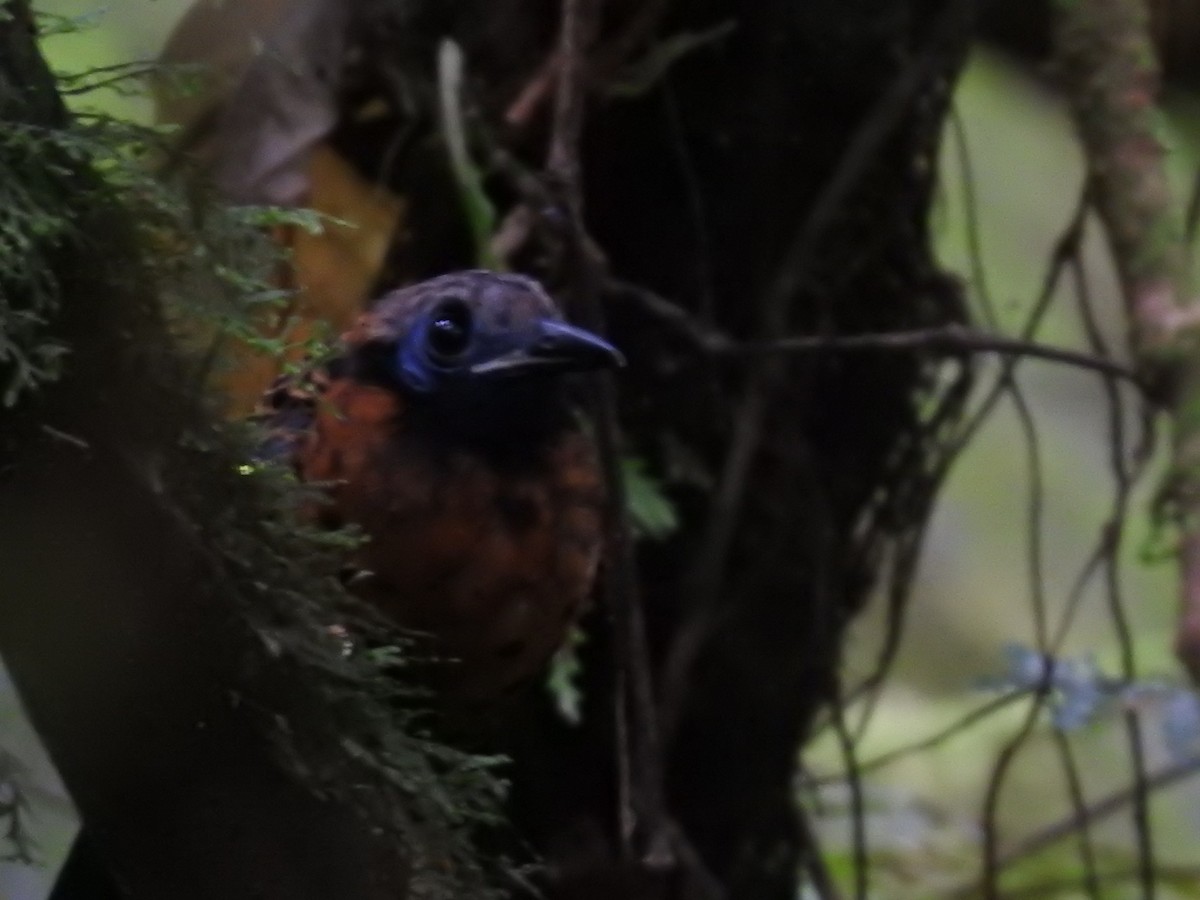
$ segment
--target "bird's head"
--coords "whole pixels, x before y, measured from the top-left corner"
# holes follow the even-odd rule
[[[438,277],[385,295],[348,338],[364,368],[456,427],[481,433],[539,428],[561,413],[561,375],[619,366],[625,361],[617,349],[597,335],[566,323],[555,304],[537,282],[524,276],[473,270]]]

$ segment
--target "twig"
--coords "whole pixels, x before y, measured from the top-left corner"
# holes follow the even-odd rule
[[[1135,800],[1139,788],[1135,785],[1112,793],[1080,810],[1027,836],[1010,848],[996,857],[997,868],[1005,868],[1039,853],[1074,834],[1085,824],[1093,824],[1119,813]],[[1152,791],[1168,787],[1200,772],[1200,757],[1177,763],[1148,774],[1145,779],[1145,788]],[[972,897],[977,895],[980,885],[973,883],[951,893],[953,897]]]
[[[94,67],[81,72],[59,76],[59,93],[65,96],[80,95],[124,82],[144,79],[150,76],[171,76],[200,75],[204,70],[202,66],[186,65],[169,65],[156,61],[132,61]]]
[[[1037,342],[1025,337],[1009,337],[953,323],[929,328],[890,332],[847,335],[812,335],[785,337],[772,341],[740,342],[723,332],[700,321],[679,305],[646,289],[615,280],[610,282],[614,290],[633,299],[649,313],[674,328],[694,346],[713,356],[740,359],[772,355],[805,355],[823,352],[886,351],[900,352],[912,351],[941,355],[961,355],[973,353],[988,353],[1008,358],[1031,358],[1079,368],[1118,378],[1140,388],[1143,382],[1137,372],[1103,355],[1078,351]]]
[[[561,58],[552,131],[546,166],[547,174],[558,180],[575,225],[582,229],[582,190],[579,152],[586,102],[586,93],[583,81],[585,70],[585,55],[598,30],[601,0],[562,0],[562,21],[558,54]]]
[[[832,705],[833,724],[846,770],[846,781],[849,787],[851,812],[855,894],[856,900],[867,900],[869,893],[869,863],[867,843],[864,793],[860,767],[858,763],[856,743],[845,721],[843,708],[838,697]]]
[[[1088,206],[1088,195],[1085,187],[1070,221],[1058,239],[1037,298],[1029,315],[1019,334],[1021,341],[1031,341],[1035,337],[1053,301],[1064,269],[1071,258],[1078,253]],[[949,441],[949,445],[930,477],[930,490],[935,491],[948,475],[966,447],[990,417],[996,405],[1011,389],[1015,381],[1016,369],[1023,356],[1005,357],[1002,369],[984,398],[968,420]],[[859,730],[864,731],[873,712],[882,685],[895,660],[902,635],[902,610],[908,595],[908,585],[902,583],[891,591],[888,600],[888,628],[875,668],[848,696],[853,700],[866,693],[868,699]]]
[[[1031,734],[1048,696],[1052,666],[1046,666],[1047,670],[1022,723],[1017,732],[1001,750],[990,776],[985,795],[983,814],[983,862],[980,883],[983,895],[988,900],[1000,900],[998,880],[999,873],[1004,864],[999,848],[999,838],[997,824],[997,815],[1000,793],[1005,778],[1020,749]]]
[[[715,319],[716,302],[712,258],[712,243],[704,197],[694,159],[686,141],[684,127],[677,100],[668,75],[663,75],[662,105],[667,127],[671,137],[670,143],[677,161],[679,175],[688,204],[689,216],[695,247],[696,308],[701,322],[710,323]]]
[[[594,60],[582,60],[589,70],[594,69],[593,79],[584,74],[582,81],[601,80],[616,71],[638,45],[649,37],[668,7],[666,0],[645,0],[625,30],[606,46],[599,49]],[[507,108],[503,118],[508,125],[517,128],[527,126],[552,93],[562,75],[564,58],[561,45],[553,50]]]
[[[1176,653],[1195,681],[1200,681],[1200,466],[1199,421],[1193,412],[1200,399],[1200,367],[1195,350],[1200,322],[1194,302],[1183,293],[1188,262],[1184,237],[1175,218],[1160,147],[1154,132],[1154,111],[1159,77],[1144,4],[1130,0],[1088,0],[1057,8],[1055,41],[1057,58],[1088,161],[1095,206],[1105,226],[1120,281],[1133,353],[1139,365],[1158,386],[1153,397],[1172,415],[1175,430],[1172,465],[1162,496],[1179,532],[1180,610],[1176,632]],[[1125,715],[1135,773],[1134,812],[1142,897],[1153,898],[1156,889],[1140,723],[1133,711]],[[1132,641],[1120,598],[1115,548],[1108,564],[1110,608],[1122,647],[1124,675],[1134,675]],[[1118,480],[1118,514],[1123,513],[1129,480],[1121,457],[1114,456],[1114,473]],[[1115,443],[1123,442],[1120,412],[1110,401]]]
[[[619,454],[620,442],[615,387],[611,377],[601,376],[594,381],[595,420],[598,449],[609,490],[607,601],[612,614],[617,663],[617,690],[616,710],[618,733],[626,734],[628,743],[618,747],[618,770],[628,773],[629,783],[621,785],[621,796],[629,799],[630,808],[618,809],[619,819],[632,827],[621,829],[623,850],[649,869],[663,871],[682,864],[703,897],[718,897],[712,876],[690,864],[699,859],[666,812],[663,771],[644,622],[638,591],[635,553],[625,500],[625,488]],[[565,214],[566,271],[575,310],[583,324],[603,334],[605,319],[601,298],[605,264],[584,227],[581,161],[579,151],[586,101],[584,78],[585,55],[598,30],[601,0],[563,0],[560,45],[561,65],[546,170],[550,193],[559,197]]]
[[[950,724],[928,736],[917,741],[894,748],[858,765],[858,773],[862,775],[881,769],[910,756],[936,747],[962,733],[975,724],[1027,696],[1028,692],[1022,688],[997,697],[964,714]],[[839,783],[845,780],[844,774],[809,779],[807,783],[816,786]]]
[[[505,122],[512,127],[519,128],[527,125],[552,92],[558,80],[561,63],[561,51],[556,48],[546,59],[508,107],[504,115]]]
[[[1072,895],[1079,883],[1073,878],[1054,878],[1046,881],[1013,887],[1006,894],[1006,900],[1033,900],[1033,898],[1059,898]],[[1200,882],[1200,867],[1183,865],[1167,865],[1159,867],[1158,872],[1160,880],[1168,883],[1185,884],[1189,887]],[[1138,868],[1099,872],[1098,882],[1110,888],[1106,896],[1113,896],[1112,888],[1117,883],[1134,881],[1140,878],[1140,872]]]
[[[1045,576],[1044,545],[1045,498],[1041,443],[1032,410],[1024,393],[1014,385],[1010,393],[1025,440],[1029,474],[1028,531],[1028,575],[1034,623],[1034,641],[1038,652],[1044,655],[1049,653],[1049,630]]]
[[[1068,737],[1062,731],[1055,729],[1054,734],[1054,742],[1059,753],[1065,775],[1069,798],[1077,816],[1086,808],[1085,796],[1078,765]],[[1102,895],[1098,872],[1095,848],[1090,825],[1085,820],[1078,831],[1081,861],[1084,869],[1084,888],[1091,900],[1102,900]]]
[[[87,441],[75,435],[65,432],[53,427],[43,422],[40,427],[43,432],[54,439],[69,444],[82,450],[90,450],[91,446]]]
[[[608,47],[604,48],[602,67],[606,72],[614,70],[619,66],[643,43],[649,38],[664,15],[669,5],[668,0],[643,0],[636,15],[632,16],[628,25]]]
[[[1148,463],[1153,445],[1153,430],[1147,417],[1142,416],[1142,432],[1131,462],[1126,462],[1126,428],[1124,407],[1114,379],[1109,375],[1103,379],[1109,422],[1110,467],[1115,485],[1112,514],[1102,529],[1096,556],[1103,560],[1106,592],[1110,615],[1122,654],[1122,677],[1131,684],[1137,676],[1132,631],[1126,614],[1121,575],[1121,550],[1132,489]],[[1145,755],[1138,712],[1129,708],[1124,717],[1134,771],[1134,791],[1133,814],[1138,853],[1138,867],[1143,896],[1153,896],[1157,877],[1154,851],[1150,828],[1148,791],[1146,785]],[[1090,287],[1083,261],[1076,255],[1071,265],[1082,322],[1093,349],[1099,355],[1108,356],[1109,351],[1093,312]]]
[[[760,312],[758,327],[760,343],[769,344],[783,336],[792,303],[808,277],[822,238],[872,165],[921,88],[944,62],[946,47],[966,26],[973,4],[967,0],[950,0],[933,28],[929,42],[867,114],[830,179],[797,228],[766,291],[755,306]],[[754,361],[735,418],[735,431],[694,563],[684,581],[686,593],[692,597],[693,616],[710,622],[724,587],[731,540],[740,517],[751,463],[757,453],[775,385],[782,371],[780,360],[769,357]],[[677,642],[669,650],[663,667],[662,708],[664,742],[669,746],[681,716],[690,672],[704,644],[694,641],[684,644]]]
[[[1009,390],[1024,435],[1029,459],[1030,483],[1028,551],[1029,579],[1034,618],[1035,641],[1038,652],[1048,659],[1048,624],[1046,618],[1045,582],[1042,562],[1044,496],[1039,444],[1036,427],[1025,397],[1014,385]],[[1019,752],[1031,736],[1038,718],[1051,690],[1054,662],[1050,660],[1036,689],[1027,715],[1021,726],[999,754],[986,790],[983,818],[983,887],[986,900],[999,900],[998,831],[998,806],[1004,781]]]
[[[983,263],[982,240],[979,225],[978,205],[973,161],[962,116],[953,104],[948,116],[963,184],[963,208],[972,286],[977,297],[985,325],[993,331],[997,329],[998,323]]]
[[[723,355],[742,356],[777,354],[802,354],[822,351],[919,351],[940,355],[976,353],[991,353],[1007,357],[1028,357],[1062,364],[1113,376],[1140,386],[1139,375],[1129,368],[1111,360],[1096,355],[1021,339],[995,335],[955,324],[905,331],[828,337],[820,336],[790,337],[767,343],[733,344],[715,352]]]

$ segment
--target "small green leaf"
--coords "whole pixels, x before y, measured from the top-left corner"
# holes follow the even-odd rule
[[[663,492],[661,484],[646,473],[644,460],[632,457],[626,457],[621,460],[625,485],[627,508],[635,533],[638,537],[659,540],[665,539],[678,529],[679,523],[675,507]]]
[[[466,117],[462,101],[462,86],[464,75],[464,58],[460,47],[450,39],[444,39],[439,47],[438,65],[439,77],[440,127],[447,149],[460,200],[475,247],[477,264],[486,268],[499,268],[500,262],[491,250],[491,238],[496,229],[496,210],[484,188],[482,171],[471,157],[468,140]]]
[[[566,641],[553,657],[551,661],[546,681],[546,687],[553,699],[557,710],[565,722],[571,725],[579,725],[582,720],[581,706],[583,695],[576,682],[577,676],[583,671],[578,654],[578,647],[586,641],[586,636],[579,628],[572,628]]]

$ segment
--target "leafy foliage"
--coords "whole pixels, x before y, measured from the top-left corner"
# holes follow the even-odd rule
[[[7,127],[0,143],[0,403],[11,408],[24,392],[57,377],[65,347],[53,338],[47,327],[57,310],[61,291],[50,258],[75,233],[64,204],[72,189],[70,172],[58,165],[47,165],[44,153],[48,142],[65,151],[70,160],[71,145],[62,146],[56,133],[45,133],[31,127]]]
[[[162,450],[155,490],[195,535],[210,568],[207,586],[216,602],[231,604],[302,699],[291,713],[262,716],[262,725],[289,765],[317,791],[359,807],[368,821],[392,834],[413,868],[411,897],[491,897],[502,865],[482,860],[473,843],[478,829],[499,825],[505,784],[493,773],[498,760],[464,753],[431,737],[422,695],[402,681],[407,650],[387,626],[343,590],[335,575],[357,536],[306,527],[294,513],[315,496],[282,468],[248,463],[260,438],[252,427],[196,413]],[[277,210],[224,208],[187,173],[155,177],[147,164],[164,150],[162,133],[102,115],[81,115],[60,129],[10,124],[0,137],[0,356],[4,403],[10,407],[30,400],[60,373],[58,363],[71,349],[56,336],[56,317],[65,307],[93,300],[65,288],[60,274],[69,270],[80,247],[106,262],[93,274],[115,296],[153,297],[175,334],[204,349],[197,357],[175,347],[157,385],[181,410],[203,410],[203,386],[226,340],[258,340],[261,350],[279,353],[286,345],[259,338],[255,324],[263,314],[276,314],[288,298],[270,282],[279,257],[262,230],[283,223],[317,227],[309,216]],[[120,233],[87,234],[81,224],[99,209],[120,218]],[[6,807],[0,794],[0,814],[18,823],[19,797]]]
[[[252,426],[215,424],[187,435],[173,456],[166,477],[191,520],[202,524],[203,537],[213,554],[212,592],[233,597],[268,653],[318,697],[322,716],[278,717],[267,723],[287,759],[319,792],[359,805],[368,818],[393,830],[411,855],[415,873],[411,893],[414,897],[486,896],[490,864],[477,858],[469,836],[479,827],[500,825],[504,783],[492,773],[499,759],[468,754],[431,738],[421,692],[403,681],[404,669],[412,660],[402,639],[370,609],[343,591],[336,574],[358,538],[352,531],[331,532],[299,524],[291,514],[298,504],[315,501],[315,496],[278,465],[232,464],[250,457],[260,438]]]
[[[663,490],[663,485],[648,473],[645,461],[638,457],[624,456],[621,462],[627,497],[628,514],[637,537],[660,540],[669,536],[679,528],[678,512]]]
[[[452,40],[443,39],[438,52],[439,78],[439,108],[443,138],[446,143],[453,173],[463,210],[476,250],[477,263],[483,267],[498,268],[500,261],[490,247],[496,229],[497,213],[483,186],[483,172],[471,157],[468,145],[467,127],[462,106],[463,56],[461,48]]]

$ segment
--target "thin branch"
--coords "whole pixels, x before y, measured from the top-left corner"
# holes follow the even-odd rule
[[[1068,737],[1062,731],[1055,729],[1054,734],[1054,742],[1059,754],[1066,780],[1068,795],[1073,809],[1078,816],[1086,807],[1085,796],[1078,765]],[[1091,900],[1102,900],[1102,895],[1098,872],[1095,848],[1090,825],[1085,820],[1078,831],[1080,850],[1080,856],[1084,871],[1083,886]]]
[[[1129,684],[1137,677],[1132,631],[1125,609],[1124,593],[1121,582],[1121,550],[1132,490],[1148,463],[1152,447],[1153,431],[1146,417],[1142,418],[1142,434],[1130,463],[1126,461],[1126,427],[1124,407],[1114,377],[1103,378],[1109,426],[1110,468],[1115,486],[1112,512],[1102,531],[1097,548],[1098,558],[1103,559],[1106,591],[1110,616],[1122,654],[1122,676]],[[1156,892],[1155,856],[1150,828],[1148,790],[1146,784],[1145,750],[1137,710],[1129,709],[1123,714],[1134,771],[1135,795],[1133,805],[1133,816],[1138,852],[1138,868],[1143,897],[1152,898]],[[1092,347],[1099,355],[1108,356],[1109,350],[1094,314],[1089,280],[1082,260],[1076,255],[1071,266],[1082,321]]]
[[[1134,777],[1132,793],[1132,815],[1137,848],[1139,879],[1143,900],[1152,900],[1157,894],[1157,879],[1154,847],[1149,814],[1149,783],[1146,775],[1147,769],[1145,745],[1138,710],[1129,708],[1124,715]]]
[[[1030,834],[996,857],[996,868],[1006,868],[1031,857],[1068,838],[1085,825],[1094,824],[1121,812],[1135,800],[1139,790],[1139,786],[1133,786],[1111,793],[1068,816]],[[1145,785],[1147,790],[1154,791],[1166,788],[1200,773],[1200,757],[1176,763],[1147,775]],[[978,893],[982,884],[973,883],[953,892],[952,897],[975,897]]]
[[[856,742],[846,723],[842,706],[835,701],[831,713],[835,731],[846,770],[845,780],[849,786],[851,803],[852,841],[855,881],[855,900],[867,900],[869,893],[869,859],[867,849],[865,806],[861,769],[858,762]]]
[[[1043,882],[1015,887],[1009,890],[1006,895],[1006,900],[1034,900],[1034,898],[1059,898],[1070,895],[1077,886],[1075,879],[1058,878]],[[1183,865],[1158,867],[1159,880],[1190,886],[1200,883],[1200,867]],[[1140,878],[1139,868],[1100,872],[1098,880],[1102,884],[1110,887],[1107,896],[1113,896],[1111,888],[1119,883],[1134,881]]]
[[[579,153],[586,103],[586,91],[584,82],[586,53],[598,30],[602,0],[563,0],[561,32],[557,51],[560,61],[552,129],[546,167],[547,173],[559,181],[573,216],[582,217],[582,174]],[[577,224],[582,227],[581,219]]]
[[[1047,655],[1057,659],[1062,653],[1062,649],[1084,600],[1088,586],[1097,573],[1101,572],[1107,557],[1111,552],[1111,532],[1110,523],[1106,522],[1097,545],[1084,563],[1069,591],[1057,626],[1050,640]]]
[[[1117,378],[1140,388],[1144,385],[1137,372],[1103,354],[1084,352],[1037,342],[1026,336],[1009,337],[953,323],[929,328],[889,332],[848,335],[809,335],[784,337],[771,341],[739,342],[724,332],[702,322],[678,304],[639,286],[613,279],[609,283],[612,290],[635,301],[647,312],[674,329],[698,349],[718,358],[744,359],[771,355],[796,356],[827,352],[883,351],[900,352],[917,352],[948,356],[987,353],[1010,359],[1029,358],[1078,368]]]
[[[983,815],[983,892],[987,900],[1000,900],[998,849],[999,844],[998,807],[1003,784],[1018,754],[1030,737],[1051,690],[1054,662],[1049,660],[1023,723],[999,754],[987,786]],[[1039,447],[1036,428],[1029,408],[1022,393],[1014,385],[1009,390],[1024,434],[1029,458],[1030,479],[1029,528],[1029,577],[1034,618],[1036,646],[1044,659],[1048,650],[1044,576],[1042,566],[1043,491]]]
[[[1090,202],[1090,192],[1086,185],[1081,191],[1072,217],[1058,238],[1037,299],[1018,336],[1021,341],[1033,341],[1055,299],[1063,272],[1080,251]],[[969,444],[979,430],[988,419],[995,406],[1012,387],[1015,382],[1016,368],[1023,357],[1015,356],[1005,359],[1005,365],[986,396],[970,419],[964,425],[955,439],[953,452],[947,457],[945,465],[949,468],[957,458],[958,453]]]
[[[667,813],[664,795],[664,777],[643,612],[640,605],[634,544],[628,516],[621,458],[615,384],[609,375],[594,378],[594,407],[597,445],[610,496],[608,522],[608,571],[605,579],[606,599],[612,616],[617,662],[616,730],[627,737],[618,748],[618,768],[629,780],[618,787],[620,796],[628,799],[629,807],[618,809],[623,851],[651,870],[664,871],[681,865],[701,897],[719,897],[719,887]],[[583,324],[602,334],[606,329],[601,296],[605,265],[584,224],[580,145],[586,105],[585,57],[598,32],[602,0],[563,0],[561,32],[558,51],[561,61],[546,168],[548,187],[565,213],[565,270],[574,309]]]
[[[802,219],[781,256],[780,263],[755,307],[759,311],[758,340],[766,346],[783,337],[792,305],[810,275],[822,240],[883,150],[888,139],[910,109],[922,86],[935,77],[970,20],[974,4],[968,0],[948,0],[932,28],[928,42],[867,113],[826,185]],[[734,432],[695,561],[684,582],[692,599],[693,617],[711,621],[725,586],[729,554],[746,494],[751,464],[758,452],[776,382],[782,373],[782,361],[769,356],[753,361],[734,420]],[[703,641],[684,644],[677,642],[668,651],[663,670],[662,702],[665,741],[669,744],[682,713],[689,673],[702,651]]]
[[[916,351],[939,355],[954,355],[974,353],[990,353],[1012,358],[1025,357],[1061,364],[1116,377],[1140,386],[1139,376],[1132,370],[1114,361],[1096,355],[1021,339],[996,335],[954,324],[906,331],[826,337],[820,336],[789,337],[766,343],[733,344],[715,352],[722,355],[747,356],[778,354],[807,354],[822,351]]]
[[[1024,720],[1017,732],[1001,750],[993,767],[986,790],[982,816],[983,824],[983,862],[980,884],[983,895],[988,900],[999,900],[1000,896],[998,880],[999,873],[1004,864],[999,848],[999,840],[997,816],[1000,792],[1009,769],[1020,749],[1031,734],[1048,696],[1050,672],[1048,670],[1036,693]]]
[[[145,89],[145,80],[152,76],[180,80],[188,77],[201,75],[204,71],[203,66],[180,64],[165,64],[160,61],[132,61],[94,67],[81,72],[58,75],[59,93],[65,96],[79,95],[128,82],[131,91],[141,91]]]
[[[512,127],[519,128],[527,125],[551,94],[558,80],[561,66],[561,52],[559,48],[554,48],[534,74],[509,105],[504,115],[505,122]]]
[[[1078,251],[1083,234],[1088,194],[1086,188],[1080,192],[1080,198],[1072,217],[1057,241],[1038,296],[1019,335],[1021,340],[1030,341],[1035,337],[1055,297],[1062,274],[1068,262]],[[930,490],[936,490],[949,474],[965,449],[988,420],[996,405],[1015,384],[1016,368],[1023,357],[1013,356],[1004,359],[1003,367],[985,396],[971,416],[947,442],[947,448],[930,477]],[[865,731],[879,695],[879,690],[896,658],[903,630],[901,613],[908,597],[908,585],[901,584],[889,596],[887,613],[888,625],[885,640],[874,669],[849,695],[852,700],[866,694],[868,698],[859,731]]]
[[[956,106],[952,105],[948,116],[963,184],[963,208],[971,279],[985,325],[994,332],[999,325],[988,284],[983,260],[982,241],[979,225],[979,218],[974,167],[964,123]]]
[[[1023,392],[1014,384],[1010,393],[1024,435],[1028,459],[1029,480],[1028,527],[1028,574],[1030,589],[1030,600],[1034,621],[1034,639],[1037,650],[1044,656],[1049,653],[1049,632],[1044,559],[1045,479],[1041,460],[1040,439],[1032,410]]]
[[[668,6],[667,0],[645,0],[624,30],[604,46],[597,48],[592,58],[581,60],[585,69],[581,79],[586,86],[592,86],[596,82],[601,82],[619,69],[638,45],[649,39]],[[527,126],[537,114],[562,78],[564,62],[562,45],[555,47],[506,109],[504,120],[508,125],[518,128]]]
[[[976,723],[989,717],[1028,695],[1028,691],[1022,689],[998,696],[966,713],[943,728],[922,739],[894,748],[858,765],[859,775],[864,775],[886,767],[907,757],[932,749],[965,732]],[[845,780],[844,774],[809,779],[807,783],[816,786],[839,783]]]
[[[712,239],[698,172],[690,149],[687,145],[683,122],[669,74],[663,76],[661,98],[666,124],[671,136],[670,143],[675,156],[688,205],[689,217],[695,248],[696,307],[701,321],[711,323],[715,320],[716,300],[713,272]]]

